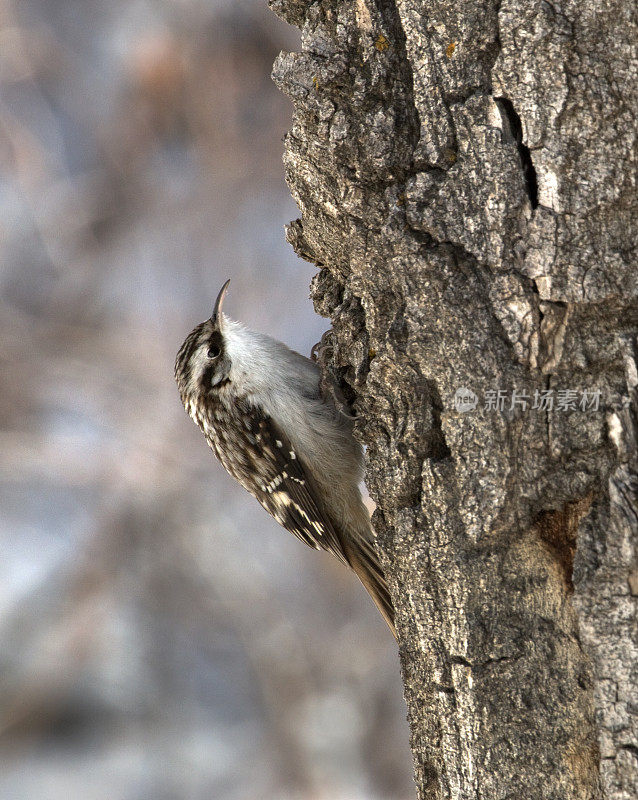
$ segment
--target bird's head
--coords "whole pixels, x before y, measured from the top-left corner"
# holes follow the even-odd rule
[[[175,376],[182,401],[186,404],[188,399],[219,390],[230,382],[231,362],[225,338],[227,321],[222,312],[222,305],[230,280],[226,280],[219,293],[211,317],[194,328],[184,341],[177,355],[175,363]]]

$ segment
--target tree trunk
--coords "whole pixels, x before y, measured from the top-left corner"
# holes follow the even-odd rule
[[[375,524],[395,607],[419,798],[619,798],[638,797],[636,618],[638,599],[637,553],[638,309],[630,212],[635,211],[633,130],[638,80],[632,47],[637,35],[632,0],[521,0],[323,0],[270,0],[276,13],[302,29],[302,53],[282,54],[274,65],[273,79],[294,100],[294,120],[284,148],[287,180],[303,215],[287,229],[296,253],[322,267],[312,290],[318,312],[332,318],[333,332],[321,358],[355,403],[358,435],[367,448],[367,484],[377,504]]]

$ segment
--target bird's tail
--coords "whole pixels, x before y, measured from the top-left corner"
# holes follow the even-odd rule
[[[357,537],[357,539],[350,540],[346,552],[349,563],[370,595],[389,627],[396,640],[397,637],[394,618],[394,609],[383,570],[373,544],[365,538]]]

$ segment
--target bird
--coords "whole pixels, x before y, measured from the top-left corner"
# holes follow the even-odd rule
[[[175,358],[175,377],[183,407],[200,429],[221,465],[286,529],[311,548],[327,551],[355,572],[396,638],[393,605],[384,572],[375,548],[375,533],[359,487],[363,478],[363,449],[353,435],[353,418],[320,388],[319,365],[270,336],[252,330],[223,313],[222,308],[230,280],[226,281],[218,294],[211,317],[195,327],[185,339]]]

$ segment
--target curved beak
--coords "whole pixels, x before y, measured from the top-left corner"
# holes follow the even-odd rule
[[[213,325],[221,329],[222,317],[221,319],[222,305],[227,289],[230,283],[230,278],[223,285],[217,297],[211,319]]]

